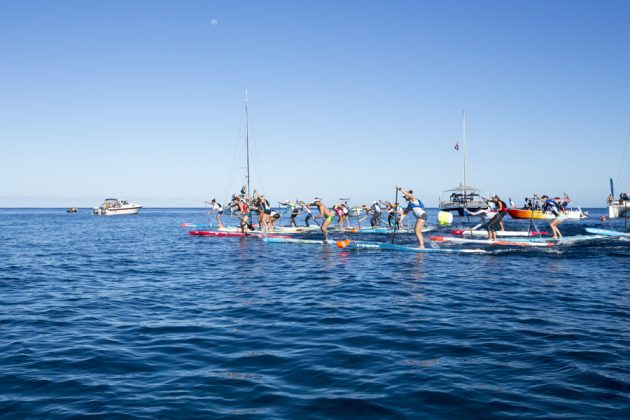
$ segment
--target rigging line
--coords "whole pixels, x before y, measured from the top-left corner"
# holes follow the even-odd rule
[[[629,171],[630,173],[630,159],[626,167],[626,168],[623,172],[619,182],[619,187],[617,188],[623,188],[622,185],[624,185],[625,179],[628,174]]]
[[[254,161],[254,165],[260,189],[260,191],[266,191],[265,186],[264,180],[262,174],[262,170],[260,162],[261,162],[259,153],[259,149],[255,135],[253,133],[255,132],[253,120],[250,117],[250,127],[252,128],[250,136],[250,141],[252,146]]]
[[[241,135],[243,127],[243,114],[241,113],[240,124],[234,143],[234,152],[230,169],[228,173],[228,178],[224,190],[224,200],[226,203],[231,193],[230,192],[234,186],[234,179],[236,172],[240,167],[238,163],[240,160],[239,156],[242,156],[243,146],[241,139]]]

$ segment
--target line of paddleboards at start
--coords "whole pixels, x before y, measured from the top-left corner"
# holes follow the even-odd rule
[[[630,237],[629,233],[597,228],[586,228],[587,235],[575,235],[556,239],[545,236],[546,232],[532,232],[506,231],[498,240],[489,240],[480,236],[487,232],[481,231],[451,230],[452,236],[440,235],[434,235],[429,237],[428,247],[422,248],[387,242],[358,240],[350,239],[346,237],[342,240],[326,240],[304,237],[296,237],[296,235],[306,235],[316,233],[318,228],[313,227],[305,229],[295,228],[281,228],[271,233],[256,230],[241,232],[239,227],[225,227],[218,230],[190,230],[189,234],[193,236],[222,238],[247,237],[255,238],[271,244],[336,245],[337,248],[350,251],[367,250],[394,251],[418,253],[475,254],[481,254],[490,252],[484,247],[528,248],[546,248],[608,239],[612,240],[621,238]],[[452,247],[451,244],[460,245],[483,245],[484,248],[474,247]],[[192,227],[194,224],[186,224],[186,227]],[[341,233],[357,233],[356,232],[339,232]],[[437,245],[444,244],[444,248]]]

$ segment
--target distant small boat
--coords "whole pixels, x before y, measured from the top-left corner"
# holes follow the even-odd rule
[[[78,213],[78,208],[72,207],[73,208],[69,208],[65,211],[68,213]]]
[[[117,215],[129,215],[136,214],[144,207],[139,204],[129,203],[125,200],[120,200],[113,198],[107,198],[101,206],[93,208],[93,215],[104,215],[108,216]]]
[[[349,209],[349,216],[353,217],[357,217],[361,216],[363,212],[363,208],[358,206],[354,206],[350,208]]]

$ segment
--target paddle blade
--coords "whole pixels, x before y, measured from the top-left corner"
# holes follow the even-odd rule
[[[352,243],[352,240],[347,240],[341,240],[336,242],[336,244],[339,248],[343,248],[342,249],[346,247],[351,243]]]
[[[430,239],[430,240],[438,242],[444,242],[445,239],[444,236],[432,236],[428,238]]]

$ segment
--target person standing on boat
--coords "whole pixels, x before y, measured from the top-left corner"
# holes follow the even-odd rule
[[[211,209],[212,210],[208,213],[210,217],[210,215],[216,211],[216,218],[218,225],[218,229],[222,229],[223,228],[221,220],[221,216],[224,210],[221,204],[216,201],[217,200],[213,198],[210,202],[206,201],[206,203],[212,206]]]
[[[556,217],[550,221],[549,225],[552,230],[552,239],[559,239],[563,237],[557,226],[566,220],[567,216],[563,207],[560,203],[555,201],[547,196],[548,195],[544,195],[540,198],[544,201],[542,212],[549,211]]]
[[[334,219],[334,215],[332,211],[325,206],[322,202],[320,198],[315,198],[313,203],[312,203],[307,206],[314,206],[318,208],[319,214],[318,216],[315,216],[315,218],[325,218],[321,226],[321,230],[324,236],[324,240],[327,241],[328,239],[328,233],[327,229]]]
[[[507,206],[505,202],[501,200],[497,195],[492,196],[492,201],[496,207],[496,213],[488,223],[486,227],[488,234],[488,240],[496,240],[496,234],[495,229],[496,225],[500,225],[502,231],[503,227],[501,223],[503,218],[507,213]]]
[[[418,241],[418,248],[424,248],[424,242],[422,233],[422,229],[427,219],[427,214],[425,210],[422,202],[418,198],[414,196],[412,190],[404,191],[399,187],[396,188],[401,191],[404,197],[408,204],[407,208],[403,211],[403,217],[410,212],[416,217],[416,221],[415,225],[414,232]]]

